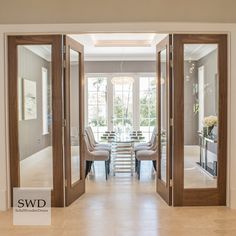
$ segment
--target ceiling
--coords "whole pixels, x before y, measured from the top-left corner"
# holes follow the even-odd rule
[[[207,55],[211,52],[217,49],[217,44],[185,44],[184,47],[184,56],[185,60],[191,60],[196,61]]]
[[[156,44],[162,40],[166,35],[164,34],[145,33],[125,34],[119,34],[116,33],[112,34],[86,34],[68,35],[77,41],[84,45],[85,56],[85,60],[92,61],[114,61],[139,60],[155,60],[156,56],[155,54],[156,48]]]
[[[161,41],[167,35],[163,34],[137,33],[133,34],[86,34],[68,35],[83,45],[84,45],[85,61],[144,61],[152,61],[156,60],[156,47],[157,43]],[[185,60],[198,60],[217,48],[217,44],[184,44],[184,50]],[[51,61],[51,45],[27,45],[25,47],[46,60]],[[72,60],[75,61],[77,60],[77,53],[72,51]]]

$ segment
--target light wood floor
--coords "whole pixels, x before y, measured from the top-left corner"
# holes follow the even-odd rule
[[[21,181],[21,187],[53,187],[52,160],[52,150],[50,146],[33,155],[25,159],[20,163]],[[184,178],[185,188],[213,188],[217,187],[217,179],[214,179],[202,171],[202,170],[196,163],[199,159],[199,147],[195,146],[197,147],[197,152],[192,151],[188,147],[188,153],[184,156],[186,156],[185,161]],[[76,147],[72,147],[72,178],[75,182],[77,180],[79,175],[79,159],[77,154]],[[165,170],[165,163],[166,162],[162,161],[163,166],[162,170]],[[165,180],[166,173],[163,172],[162,175]],[[144,170],[147,166],[144,163]],[[147,171],[150,171],[150,165]],[[143,163],[142,168],[143,170]],[[104,165],[101,166],[104,167]]]
[[[155,193],[155,181],[150,170],[150,163],[144,164],[142,171],[141,181],[138,181],[136,177],[130,177],[130,175],[119,175],[112,177],[106,182],[104,175],[103,163],[95,166],[95,174],[86,179],[86,194],[76,201],[70,206],[66,208],[56,208],[52,209],[52,225],[46,227],[12,226],[12,211],[4,212],[0,212],[0,235],[3,236],[32,236],[45,236],[49,235],[62,236],[131,236],[155,236],[159,235],[164,236],[176,236],[180,235],[187,236],[208,236],[215,235],[217,236],[236,235],[236,210],[231,210],[225,207],[191,207],[175,208],[167,206],[165,202]]]

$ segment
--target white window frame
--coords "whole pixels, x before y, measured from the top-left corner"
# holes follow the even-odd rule
[[[85,125],[88,126],[88,93],[87,95],[88,89],[88,78],[92,78],[101,77],[107,78],[107,106],[108,130],[111,131],[113,130],[113,124],[112,120],[113,112],[113,86],[111,80],[113,77],[118,76],[130,76],[134,78],[132,98],[133,104],[133,129],[135,130],[139,130],[140,126],[140,122],[139,111],[140,111],[139,106],[139,78],[142,77],[156,77],[156,73],[86,73],[85,76],[86,80],[85,85],[86,85],[85,94]]]

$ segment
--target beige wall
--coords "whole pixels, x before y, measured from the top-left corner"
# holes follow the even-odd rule
[[[0,23],[8,24],[37,23],[86,23],[109,22],[148,22],[152,21],[165,22],[236,22],[236,13],[235,15],[236,4],[236,0],[199,0],[195,1],[183,0],[65,0],[9,0],[1,0],[0,7]]]

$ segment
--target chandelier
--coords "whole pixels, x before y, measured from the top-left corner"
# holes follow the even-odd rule
[[[130,76],[116,76],[112,78],[111,81],[113,85],[117,85],[120,84],[118,85],[125,84],[132,84],[134,82],[134,78]]]

